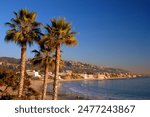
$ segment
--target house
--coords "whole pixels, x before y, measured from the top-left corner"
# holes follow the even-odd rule
[[[40,78],[42,76],[38,74],[40,73],[39,72],[34,70],[26,70],[26,73],[30,76],[36,77]]]

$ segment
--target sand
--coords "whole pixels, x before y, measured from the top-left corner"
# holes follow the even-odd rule
[[[43,84],[43,80],[37,80],[33,79],[35,80],[31,80],[31,87],[36,91],[40,93],[40,98],[41,100],[42,90]],[[78,97],[71,97],[63,95],[59,96],[58,95],[58,100],[62,100],[73,99],[77,99],[80,97],[76,96]],[[77,81],[86,80],[84,79],[68,79],[62,80],[62,79],[58,81],[60,82],[64,82]],[[49,94],[47,94],[45,100],[52,100],[52,96]],[[48,80],[47,84],[48,83],[52,83],[54,81],[52,80]],[[87,79],[90,80],[97,80],[95,79]]]
[[[40,96],[42,94],[43,80],[44,79],[39,80],[33,79],[35,80],[31,80],[31,87],[35,90],[40,93]],[[66,80],[62,79],[59,79],[59,82],[69,82],[72,81],[70,82],[74,81],[89,80],[111,80],[124,79],[128,79],[126,78],[110,78],[108,79],[64,79]],[[59,96],[58,95],[58,100],[66,100],[77,99],[80,97],[76,96],[78,97],[71,97],[63,95]],[[52,96],[49,94],[48,93],[45,99],[48,100],[52,100]],[[47,84],[48,83],[53,83],[53,80],[48,80]]]

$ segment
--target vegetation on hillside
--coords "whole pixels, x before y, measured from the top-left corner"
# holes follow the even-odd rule
[[[77,61],[68,61],[64,60],[64,64],[61,69],[61,71],[71,70],[74,73],[84,73],[91,74],[102,73],[106,72],[111,73],[128,73],[131,72],[123,69],[112,68],[106,67],[102,67],[95,65],[90,64]],[[14,61],[16,61],[16,63],[20,63],[18,62],[21,60],[13,58],[12,61],[10,57],[4,57],[6,58],[0,57],[0,62],[8,61],[6,62],[9,63],[9,66],[5,64],[0,65],[0,68],[7,69],[14,69],[15,71],[19,70],[19,64],[14,64]],[[41,65],[35,66],[33,66],[31,59],[28,59],[26,65],[27,67],[25,68],[29,69],[33,69],[39,71],[44,71],[43,67],[39,66]],[[2,58],[4,59],[1,59]],[[50,70],[51,72],[51,69]]]
[[[30,79],[29,81],[30,77],[26,74],[26,75],[24,83],[24,87],[23,96],[20,98],[18,98],[18,91],[17,93],[19,86],[18,88],[19,82],[19,80],[20,74],[13,73],[15,72],[11,70],[6,70],[8,71],[1,69],[0,70],[0,99],[4,100],[4,99],[8,100],[9,99],[25,99],[23,100],[28,99],[38,99],[39,97],[39,93],[35,91],[35,90],[31,88]]]

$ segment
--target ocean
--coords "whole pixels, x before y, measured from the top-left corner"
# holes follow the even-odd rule
[[[150,100],[150,77],[145,77],[143,78],[126,79],[110,80],[85,80],[79,81],[61,82],[59,85],[59,95],[64,95],[72,97],[73,96],[83,97],[83,99],[100,100],[106,99],[107,100],[146,100]],[[48,88],[48,90],[52,88],[52,87],[49,83]]]

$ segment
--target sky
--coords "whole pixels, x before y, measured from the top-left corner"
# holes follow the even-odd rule
[[[44,24],[50,24],[50,19],[55,17],[57,18],[61,17],[65,17],[67,21],[72,23],[72,27],[74,31],[79,32],[76,36],[79,44],[75,47],[70,47],[62,46],[63,55],[63,59],[68,60],[73,60],[80,61],[102,66],[126,69],[137,73],[141,73],[150,74],[150,11],[150,0],[12,0],[0,0],[0,56],[6,56],[20,58],[20,47],[13,43],[8,43],[4,42],[6,32],[9,28],[3,24],[11,20],[10,19],[14,17],[13,13],[14,11],[18,12],[20,9],[25,8],[29,9],[29,11],[35,11],[37,14],[37,21],[41,22]],[[35,44],[31,47],[27,47],[27,58],[30,58],[34,56],[31,52],[34,49],[38,49],[38,45]]]

